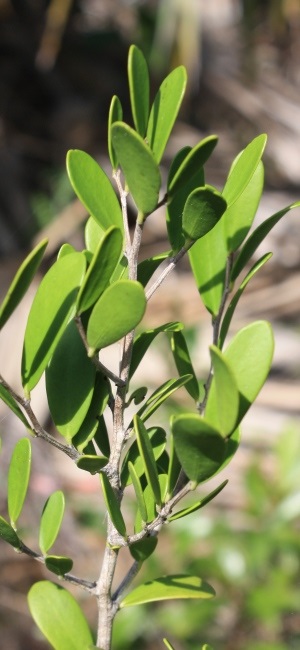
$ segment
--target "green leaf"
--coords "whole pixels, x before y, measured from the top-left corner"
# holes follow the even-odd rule
[[[144,215],[152,212],[157,206],[161,180],[159,169],[151,151],[141,136],[130,127],[122,122],[116,122],[112,127],[112,142],[125,177],[126,183],[138,209]]]
[[[105,230],[102,228],[100,226],[95,219],[91,216],[86,222],[85,231],[85,244],[87,249],[93,253],[97,250],[100,242],[105,234]]]
[[[264,170],[262,162],[259,163],[250,181],[236,201],[228,207],[224,215],[224,224],[227,241],[227,248],[229,253],[237,250],[244,240],[251,226],[257,210],[262,193],[264,181]]]
[[[121,209],[116,194],[110,181],[105,173],[94,159],[86,153],[80,150],[70,150],[67,155],[67,170],[71,184],[77,196],[85,207],[90,215],[92,215],[102,229],[107,230],[110,226],[115,225],[123,231],[123,221]]]
[[[129,550],[133,558],[138,562],[143,562],[155,551],[158,541],[157,536],[150,536],[140,541],[130,545]]]
[[[175,650],[174,646],[172,645],[171,644],[165,637],[163,640],[163,641],[165,645],[168,649],[169,650]]]
[[[56,650],[81,650],[94,642],[86,620],[77,602],[73,596],[59,585],[46,581],[35,582],[28,594],[28,603],[31,614],[36,624],[51,645]]]
[[[108,124],[108,149],[110,160],[113,170],[116,170],[118,166],[118,161],[112,142],[112,137],[111,128],[114,123],[123,119],[123,112],[121,103],[118,97],[115,94],[112,99],[109,111]]]
[[[181,465],[178,459],[175,448],[174,439],[171,435],[170,440],[170,449],[169,458],[168,473],[167,494],[170,499],[173,494],[175,488],[181,471]]]
[[[40,524],[39,537],[39,544],[42,554],[45,555],[55,542],[60,530],[64,514],[65,506],[65,499],[62,491],[59,490],[50,495],[45,504],[43,510]]]
[[[134,489],[136,497],[137,503],[142,519],[145,523],[147,520],[147,512],[144,500],[143,492],[142,487],[140,481],[133,464],[129,460],[128,464],[128,468],[130,476]]]
[[[226,209],[226,203],[221,194],[216,190],[208,185],[203,188],[195,189],[189,196],[184,207],[182,219],[182,228],[186,239],[195,241],[201,238],[214,228]]]
[[[88,454],[90,455],[85,455],[80,458],[76,463],[77,467],[80,469],[87,471],[92,474],[96,474],[100,472],[107,464],[109,459],[107,457]]]
[[[211,135],[201,141],[187,153],[176,172],[171,179],[169,175],[167,190],[168,198],[170,198],[189,183],[193,178],[198,176],[199,172],[210,156],[218,141],[218,137],[214,135]],[[199,188],[202,184],[198,184]]]
[[[157,516],[157,504],[151,486],[147,484],[144,490],[143,494],[147,512],[147,524],[155,520]],[[167,486],[167,474],[158,474],[161,498],[162,503],[165,503],[165,498]],[[142,519],[139,510],[137,510],[135,522],[135,532],[139,532],[145,527],[145,523]]]
[[[224,288],[227,255],[226,240],[224,236],[224,232],[223,219],[221,219],[211,231],[204,237],[198,240],[191,248],[188,253],[191,266],[197,286],[204,304],[208,311],[214,316],[218,314]]]
[[[105,420],[103,415],[98,417],[98,426],[94,438],[94,440],[102,453],[109,458],[110,455],[110,443],[106,425]]]
[[[271,366],[274,348],[274,341],[272,329],[270,325],[267,321],[257,321],[241,329],[231,341],[224,352],[224,357],[234,374],[239,392],[240,402],[237,423],[241,422],[242,419],[260,391],[268,375]]]
[[[272,253],[267,253],[258,260],[253,266],[247,274],[243,280],[239,288],[231,300],[224,315],[221,327],[219,341],[219,347],[222,348],[235,310],[240,298],[249,282],[252,278],[272,256]]]
[[[32,304],[27,323],[24,340],[22,360],[22,381],[25,393],[29,394],[32,388],[37,384],[47,365],[68,323],[75,314],[75,305],[77,293],[84,276],[86,263],[84,256],[80,253],[72,253],[56,261],[44,277],[38,289]]]
[[[187,81],[187,74],[184,66],[179,66],[172,71],[163,81],[158,91],[151,109],[147,132],[147,140],[153,152],[156,162],[159,163],[162,157],[171,132],[179,111],[183,98]]]
[[[168,517],[168,521],[173,521],[179,519],[188,515],[202,508],[219,494],[227,484],[229,480],[226,480],[214,490],[205,497],[197,502],[175,513]]]
[[[162,332],[172,332],[181,330],[183,328],[183,324],[179,322],[171,322],[157,327],[152,329],[146,330],[137,336],[134,341],[131,361],[129,378],[131,378],[135,372],[146,353],[151,344],[158,334]]]
[[[57,257],[57,259],[61,259],[60,258],[71,253],[75,253],[76,251],[76,249],[71,245],[67,243],[64,243],[60,248]]]
[[[59,576],[63,576],[71,571],[73,566],[73,561],[70,557],[58,556],[48,555],[45,559],[45,564],[48,570],[54,573]]]
[[[164,576],[151,581],[147,582],[139,586],[129,593],[120,603],[120,608],[137,605],[149,602],[173,599],[203,599],[212,598],[215,594],[214,589],[207,583],[197,576],[192,576],[179,574],[177,575]]]
[[[175,331],[171,335],[170,342],[171,340],[171,348],[177,369],[180,376],[188,374],[192,376],[191,380],[184,385],[187,391],[195,401],[199,401],[199,385],[193,368],[184,334],[180,331]]]
[[[215,346],[210,346],[210,352],[213,370],[213,379],[210,387],[205,412],[205,417],[208,422],[220,432],[223,437],[226,437],[233,432],[237,424],[237,419],[239,411],[239,393],[236,379],[233,371],[228,361],[219,349]]]
[[[78,431],[86,416],[93,396],[96,372],[95,366],[88,357],[83,343],[75,323],[71,321],[65,330],[55,350],[49,365],[46,370],[46,388],[49,408],[56,427],[69,443]]]
[[[24,425],[29,432],[33,432],[23,413],[19,407],[17,403],[6,388],[1,384],[0,385],[0,398],[20,420]]]
[[[15,445],[9,468],[8,477],[8,509],[11,525],[16,529],[16,523],[21,513],[27,492],[29,482],[31,466],[31,444],[29,438],[22,438]]]
[[[144,474],[145,470],[143,459],[140,455],[136,439],[131,445],[124,459],[121,475],[121,483],[122,487],[125,487],[131,483],[131,480],[128,467],[130,461],[131,462],[138,477],[140,477]],[[147,431],[153,452],[155,460],[156,461],[161,457],[166,445],[166,433],[164,429],[160,427],[150,427]]]
[[[263,134],[253,139],[247,147],[242,151],[235,164],[231,169],[223,190],[223,195],[226,200],[228,207],[234,203],[241,195],[244,190],[247,186],[254,174],[260,161],[266,145],[267,139],[267,135]]]
[[[236,279],[256,250],[260,244],[265,238],[274,226],[279,222],[281,218],[291,210],[300,206],[300,200],[290,205],[271,216],[260,225],[256,229],[245,242],[236,260],[232,269],[231,278],[232,282]]]
[[[95,304],[98,299],[108,285],[121,255],[123,240],[122,233],[120,229],[113,226],[106,231],[104,236],[99,243],[78,294],[77,299],[77,313],[80,314],[88,309]]]
[[[148,484],[151,487],[156,503],[161,506],[161,498],[160,487],[158,479],[158,474],[154,454],[149,438],[147,430],[139,416],[135,414],[134,419],[134,427],[137,439],[137,442],[140,454],[143,460]]]
[[[2,539],[8,543],[16,549],[20,549],[21,545],[21,540],[20,540],[12,526],[1,516],[0,517],[0,539]]]
[[[0,307],[0,331],[22,299],[28,288],[40,264],[48,243],[48,239],[43,239],[25,259],[17,271]]]
[[[139,410],[138,414],[144,422],[158,409],[161,404],[177,390],[183,386],[191,379],[191,375],[189,374],[178,378],[169,380],[156,389]]]
[[[110,345],[118,341],[137,326],[142,319],[146,308],[146,300],[144,290],[142,286],[139,282],[130,280],[120,280],[109,286],[100,297],[93,309],[88,323],[87,334],[87,341],[91,349],[89,353],[91,357],[97,349],[101,349]]]
[[[200,416],[193,413],[175,416],[172,420],[172,430],[176,452],[183,469],[188,478],[198,484],[205,481],[218,471],[221,466],[225,456],[226,448],[226,442],[219,432],[214,428]]]
[[[133,401],[135,405],[139,405],[142,401],[143,402],[147,394],[148,390],[148,388],[144,386],[141,386],[133,391],[129,397],[126,405],[129,406],[129,404]]]
[[[95,385],[91,402],[87,414],[75,436],[72,439],[72,444],[81,454],[89,442],[89,441],[93,439],[97,431],[99,424],[99,418],[104,411],[109,399],[110,393],[110,387],[108,379],[101,373],[97,371]],[[106,451],[102,450],[105,456],[107,455]]]
[[[140,49],[136,46],[132,45],[129,50],[128,63],[128,75],[130,95],[130,100],[133,119],[135,127],[138,133],[143,137],[145,136],[147,128],[149,113],[149,76],[147,63]]]
[[[100,480],[103,492],[105,503],[112,522],[114,526],[118,532],[122,537],[126,537],[126,527],[120,507],[119,501],[114,490],[113,489],[106,474],[104,473],[100,473]]]
[[[151,278],[155,271],[156,271],[163,261],[167,259],[170,255],[170,251],[166,251],[168,252],[161,253],[145,260],[144,260],[138,264],[137,275],[137,280],[145,287]]]

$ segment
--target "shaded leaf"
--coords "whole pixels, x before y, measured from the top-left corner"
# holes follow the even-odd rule
[[[201,599],[212,598],[215,594],[214,589],[207,583],[197,576],[192,576],[179,574],[177,575],[164,576],[151,581],[147,582],[131,591],[120,603],[120,608],[156,601],[171,599]]]
[[[129,550],[133,558],[138,562],[143,562],[155,551],[158,541],[157,536],[150,536],[140,541],[130,545]]]
[[[54,573],[59,576],[63,576],[71,571],[73,566],[73,562],[71,558],[62,556],[58,556],[48,555],[45,559],[45,564],[48,570]]]
[[[188,374],[192,376],[190,381],[185,384],[185,387],[187,391],[195,401],[199,400],[199,385],[193,368],[184,334],[180,331],[174,331],[171,335],[170,339],[171,341],[171,348],[177,369],[180,376]]]
[[[142,487],[140,481],[133,464],[129,460],[128,464],[128,468],[130,476],[134,489],[136,497],[137,505],[141,515],[142,520],[145,522],[147,521],[147,512],[144,500],[143,492]]]
[[[7,542],[8,543],[12,546],[17,549],[20,549],[21,545],[21,540],[20,540],[12,526],[1,516],[0,517],[0,538]]]
[[[32,388],[37,384],[49,361],[59,340],[63,333],[68,323],[75,314],[75,305],[78,289],[83,279],[86,265],[84,256],[80,253],[72,253],[56,261],[44,277],[37,291],[30,310],[25,333],[22,360],[22,381],[25,393],[29,394]]]
[[[219,349],[215,346],[210,346],[210,352],[213,370],[213,379],[209,391],[205,413],[205,417],[208,422],[220,432],[223,437],[226,437],[232,433],[236,427],[239,409],[239,393],[236,379],[233,371],[228,361]]]
[[[0,385],[0,398],[20,420],[24,425],[29,432],[32,432],[32,430],[29,423],[28,423],[26,418],[17,403],[6,388],[1,384]]]
[[[43,257],[46,248],[48,243],[48,239],[43,239],[31,252],[21,264],[0,306],[0,330],[2,328],[18,305],[22,299],[35,275]]]
[[[154,391],[139,410],[138,414],[144,422],[156,411],[163,402],[167,399],[177,390],[183,386],[191,379],[191,375],[189,374],[183,376],[176,379],[172,379],[167,381]]]
[[[112,127],[112,142],[125,177],[126,183],[138,209],[144,215],[152,212],[157,207],[159,193],[161,182],[160,172],[153,155],[151,151],[141,136],[130,127],[122,122],[116,122]]]
[[[123,112],[121,103],[118,97],[115,94],[112,98],[109,111],[108,124],[108,149],[110,160],[113,170],[116,170],[118,166],[118,161],[112,142],[112,137],[111,128],[114,123],[123,119]]]
[[[110,456],[110,443],[106,425],[105,420],[103,415],[98,417],[98,426],[95,434],[94,439],[101,452],[108,457]]]
[[[226,448],[226,442],[222,437],[218,431],[214,428],[200,416],[193,413],[175,416],[172,420],[171,424],[176,452],[183,469],[188,478],[198,484],[206,480],[218,471],[222,464],[225,456]]]
[[[50,495],[44,506],[40,524],[39,537],[39,545],[43,555],[47,554],[48,550],[52,547],[55,542],[60,530],[64,514],[65,506],[65,499],[62,491],[59,490]]]
[[[97,371],[95,385],[91,402],[87,413],[76,435],[72,439],[73,446],[81,453],[83,452],[90,440],[92,440],[96,433],[99,426],[99,416],[101,416],[105,409],[110,395],[110,387],[108,379],[101,373]],[[109,455],[109,451],[105,450],[100,449],[105,455]]]
[[[130,46],[128,60],[128,76],[130,95],[131,110],[135,127],[138,133],[143,137],[145,136],[147,128],[149,113],[149,76],[147,63],[140,49],[135,44]]]
[[[11,524],[14,529],[22,510],[27,492],[29,482],[31,466],[31,444],[29,438],[22,438],[15,445],[9,467],[8,478],[8,511]]]
[[[86,620],[77,602],[73,596],[59,585],[46,581],[41,581],[34,584],[31,588],[28,595],[28,603],[31,614],[36,624],[51,645],[56,650],[81,650],[94,642]]]
[[[208,233],[216,224],[220,219],[226,209],[226,203],[221,194],[216,190],[208,185],[203,188],[196,188],[189,196],[184,207],[182,219],[182,227],[185,237],[189,240],[198,240]]]
[[[211,135],[201,141],[187,153],[176,172],[172,178],[169,177],[167,189],[168,194],[168,198],[171,197],[190,182],[193,178],[199,174],[199,171],[203,166],[210,156],[218,141],[218,137],[214,135]]]
[[[260,161],[252,177],[239,197],[235,202],[228,207],[224,215],[224,224],[227,241],[227,248],[229,253],[237,250],[244,240],[251,226],[257,210],[262,193],[264,181],[264,170],[262,162]]]
[[[160,162],[177,116],[183,99],[187,81],[187,74],[184,66],[179,66],[172,71],[163,81],[158,91],[151,109],[147,131],[147,140],[153,152],[156,163]]]
[[[108,458],[103,456],[87,454],[82,456],[76,463],[78,468],[89,472],[89,473],[94,474],[99,473],[108,462]]]
[[[168,258],[171,252],[172,251],[168,251],[163,253],[160,253],[139,263],[137,270],[137,280],[145,287],[151,278],[154,273],[158,268],[164,260]]]
[[[115,492],[110,484],[109,480],[105,473],[100,473],[100,480],[107,509],[113,524],[116,529],[122,537],[126,537],[126,527],[120,507],[119,501],[117,497]]]
[[[219,494],[227,484],[229,480],[226,480],[214,490],[197,502],[175,513],[168,517],[168,521],[173,521],[179,519],[188,515],[202,508]]]
[[[164,332],[172,332],[181,330],[183,328],[183,324],[179,322],[169,322],[171,323],[164,324],[155,328],[147,330],[137,335],[134,341],[130,369],[129,378],[131,378],[135,372],[147,351],[153,341],[159,333]]]
[[[169,499],[172,496],[178,480],[181,470],[181,465],[177,456],[175,448],[173,435],[170,438],[170,449],[168,471],[168,475],[167,494]]]
[[[100,297],[93,309],[88,323],[87,334],[87,339],[90,349],[89,355],[92,356],[96,349],[101,349],[110,345],[118,341],[137,326],[142,319],[146,308],[146,300],[144,290],[141,284],[136,281],[128,280],[119,280],[108,287]]]
[[[128,467],[129,461],[133,464],[135,471],[140,478],[143,475],[145,470],[143,460],[139,452],[137,441],[135,440],[130,447],[124,459],[121,475],[121,483],[123,488],[131,483]],[[156,461],[161,457],[166,445],[166,433],[164,429],[160,427],[152,427],[147,430],[155,460]]]
[[[105,234],[105,229],[101,228],[95,219],[91,216],[86,222],[85,231],[85,243],[86,247],[90,252],[95,253],[98,247],[100,242]]]
[[[157,469],[153,450],[149,438],[147,430],[138,415],[134,415],[134,427],[137,439],[137,442],[140,454],[143,460],[148,484],[151,487],[156,503],[161,506],[161,496]]]
[[[233,166],[232,167],[223,190],[223,195],[226,200],[228,206],[232,205],[241,195],[253,176],[260,161],[266,145],[267,137],[265,134],[261,134],[252,140],[241,153]]]

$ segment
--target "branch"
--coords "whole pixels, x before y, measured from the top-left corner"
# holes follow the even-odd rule
[[[120,597],[129,586],[141,568],[142,564],[142,562],[134,561],[129,570],[120,584],[112,596],[112,601],[115,603],[119,602]]]
[[[126,251],[129,252],[131,248],[131,242],[129,228],[128,220],[127,205],[127,199],[128,193],[122,186],[120,178],[120,169],[113,173],[113,177],[116,183],[118,190],[120,198],[122,212],[124,228],[126,241]]]
[[[157,279],[152,285],[146,293],[147,300],[149,300],[156,291],[161,285],[165,279],[174,269],[178,263],[195,242],[193,241],[185,244],[176,255],[170,258],[168,264]]]

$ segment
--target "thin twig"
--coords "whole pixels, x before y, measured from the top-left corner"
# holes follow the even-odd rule
[[[170,258],[167,265],[155,282],[151,286],[145,294],[148,301],[156,291],[161,285],[166,278],[174,269],[178,263],[183,257],[189,249],[193,245],[194,241],[184,245],[176,255]]]
[[[129,570],[122,581],[119,586],[114,593],[112,597],[112,601],[115,602],[119,602],[120,597],[128,588],[139,571],[142,565],[142,563],[137,561],[134,561]]]
[[[123,188],[120,177],[120,171],[119,169],[113,173],[113,177],[116,183],[118,190],[120,198],[124,227],[126,244],[126,251],[129,252],[131,248],[131,242],[129,228],[128,219],[127,204],[127,200],[128,192]]]

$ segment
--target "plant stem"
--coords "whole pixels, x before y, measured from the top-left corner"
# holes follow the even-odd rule
[[[155,282],[154,282],[146,293],[147,300],[149,300],[156,291],[161,285],[167,276],[173,271],[177,264],[183,257],[189,249],[193,245],[194,241],[184,245],[176,255],[170,258],[167,265]]]

